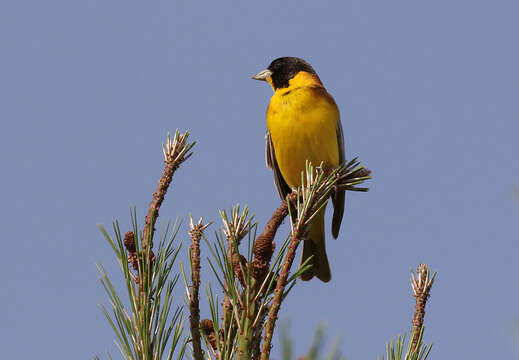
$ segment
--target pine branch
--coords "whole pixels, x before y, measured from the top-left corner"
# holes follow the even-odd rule
[[[102,306],[103,312],[116,334],[118,341],[117,345],[125,359],[159,359],[163,357],[168,341],[171,345],[167,358],[171,359],[173,352],[179,343],[182,332],[184,318],[180,307],[171,314],[173,290],[179,276],[175,275],[170,280],[170,274],[181,246],[172,246],[179,227],[177,223],[168,240],[169,224],[160,240],[156,256],[152,250],[155,225],[159,210],[174,174],[182,162],[191,156],[190,149],[195,145],[187,143],[188,133],[180,134],[177,130],[173,140],[168,136],[164,151],[166,165],[149,207],[141,237],[137,224],[135,210],[132,214],[133,231],[127,231],[123,240],[117,222],[114,223],[115,240],[101,227],[102,231],[116,254],[124,276],[131,309],[125,309],[124,303],[115,290],[113,285],[101,266],[98,267],[102,277],[102,283],[109,297],[113,312],[113,316]],[[185,343],[180,348],[180,357],[185,353]],[[136,271],[135,276],[129,265]]]
[[[180,165],[193,154],[189,152],[196,143],[186,143],[190,133],[186,131],[183,135],[176,129],[173,140],[169,134],[166,143],[163,147],[165,166],[157,187],[153,195],[152,201],[150,203],[148,212],[145,219],[145,223],[143,235],[143,249],[152,249],[153,245],[152,241],[155,228],[155,222],[159,215],[159,210],[168,189],[171,183],[173,175]]]
[[[417,269],[417,273],[416,278],[412,270],[410,280],[413,291],[413,295],[416,299],[412,323],[413,327],[411,333],[411,338],[408,342],[406,351],[405,346],[406,334],[399,335],[397,339],[393,339],[386,343],[386,358],[382,357],[382,359],[393,360],[426,360],[431,350],[432,345],[427,346],[423,342],[425,306],[430,295],[430,291],[435,279],[436,273],[431,275],[429,268],[424,264],[420,264]]]
[[[190,323],[193,347],[193,355],[195,360],[202,360],[203,356],[201,344],[201,337],[199,325],[200,319],[199,297],[200,277],[200,241],[204,231],[211,223],[204,225],[202,223],[202,218],[195,224],[192,217],[190,217],[190,229],[189,233],[191,238],[190,258],[191,262],[191,277],[192,281],[191,292],[189,296],[190,314]]]
[[[321,166],[314,168],[308,161],[306,165],[306,172],[302,173],[302,184],[296,193],[291,193],[287,199],[289,203],[296,203],[295,213],[289,205],[288,209],[292,214],[292,225],[291,238],[280,275],[279,275],[265,326],[261,360],[269,360],[272,337],[281,303],[295,283],[295,276],[292,283],[286,291],[289,280],[290,270],[292,266],[299,243],[304,239],[313,219],[320,210],[325,207],[330,196],[335,189],[354,191],[367,191],[367,188],[359,188],[355,186],[371,178],[369,170],[359,166],[359,162],[355,159],[338,167],[329,174],[325,174]],[[308,265],[304,263],[294,275],[298,275],[305,270],[304,267]]]
[[[263,343],[261,355],[261,360],[268,360],[270,356],[271,343],[278,313],[280,308],[291,267],[294,260],[297,248],[306,229],[302,221],[292,232],[290,243],[283,264],[282,270],[278,278],[274,292],[274,297],[268,313],[268,317],[265,326]]]
[[[419,345],[419,341],[423,327],[426,303],[430,295],[430,291],[435,279],[436,272],[431,275],[428,267],[423,263],[418,266],[416,278],[413,272],[411,272],[411,283],[413,291],[413,295],[416,300],[414,313],[412,323],[413,324],[411,346],[411,352],[415,352]]]
[[[181,270],[186,285],[193,355],[194,360],[202,360],[204,356],[202,342],[205,343],[207,358],[248,360],[252,358],[265,360],[269,358],[272,338],[281,304],[295,284],[298,276],[312,265],[303,263],[295,272],[290,273],[298,245],[305,237],[315,215],[326,206],[328,200],[335,190],[368,191],[356,186],[370,178],[369,170],[363,169],[355,159],[326,174],[321,167],[314,168],[308,162],[306,170],[302,175],[302,186],[294,192],[275,210],[262,233],[256,237],[257,223],[253,223],[246,206],[241,212],[239,206],[233,207],[228,215],[222,210],[223,229],[216,234],[217,242],[212,246],[208,243],[214,260],[207,259],[223,291],[223,310],[219,313],[218,300],[210,286],[206,289],[212,319],[200,320],[199,288],[200,284],[200,241],[207,226],[202,224],[202,219],[195,224],[191,217],[190,228],[191,247],[190,252],[191,285],[189,287],[182,265]],[[160,359],[164,353],[166,344],[172,333],[172,345],[166,359],[171,359],[173,352],[179,341],[184,318],[179,310],[175,311],[170,324],[166,324],[171,309],[173,288],[179,276],[168,279],[174,261],[180,249],[172,247],[171,243],[178,230],[176,226],[173,237],[169,241],[161,240],[156,255],[152,252],[156,220],[174,174],[180,165],[193,154],[189,153],[195,143],[187,143],[189,134],[176,131],[173,140],[168,133],[167,143],[163,146],[165,166],[149,207],[142,232],[137,228],[136,215],[132,215],[134,231],[128,231],[123,238],[115,224],[116,240],[112,239],[103,231],[117,255],[126,280],[131,309],[127,310],[105,274],[103,282],[114,311],[113,319],[103,307],[106,316],[117,336],[119,348],[125,359]],[[289,213],[291,217],[291,232],[274,256],[276,232]],[[247,256],[240,254],[239,247],[242,240],[248,234],[248,247]],[[181,347],[180,356],[184,355],[186,347],[186,342]]]

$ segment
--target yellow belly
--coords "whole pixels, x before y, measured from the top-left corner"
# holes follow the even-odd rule
[[[325,99],[317,98],[311,90],[297,89],[286,95],[274,94],[267,111],[267,127],[271,136],[279,168],[283,177],[289,186],[293,188],[301,186],[301,172],[305,170],[305,164],[308,159],[314,166],[319,166],[322,161],[325,172],[339,165],[339,151],[336,128],[339,120],[339,114],[336,106]]]

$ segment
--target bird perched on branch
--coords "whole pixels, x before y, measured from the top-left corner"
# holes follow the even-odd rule
[[[267,166],[273,170],[276,187],[282,199],[294,189],[301,185],[301,172],[305,170],[307,160],[315,166],[322,164],[323,170],[328,173],[345,161],[343,133],[338,108],[333,98],[326,90],[312,66],[302,59],[294,57],[282,57],[273,61],[268,68],[255,75],[253,79],[267,81],[274,91],[266,113],[267,134],[266,139],[266,156]],[[314,219],[303,245],[302,263],[312,255],[311,268],[301,274],[302,280],[310,280],[315,276],[324,282],[330,281],[331,274],[325,246],[324,220],[325,208]],[[335,191],[332,199],[334,210],[332,225],[332,236],[337,239],[344,211],[345,196],[344,191]]]

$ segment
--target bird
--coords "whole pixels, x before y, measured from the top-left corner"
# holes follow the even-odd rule
[[[327,91],[313,67],[303,59],[295,57],[281,57],[276,59],[264,70],[254,75],[253,79],[268,82],[274,91],[266,111],[266,166],[273,171],[275,185],[282,200],[295,189],[301,185],[301,174],[306,168],[306,162],[310,161],[314,167],[321,165],[326,174],[345,162],[345,151],[343,131],[338,107],[334,99]],[[312,266],[301,274],[300,278],[305,281],[311,280],[314,276],[324,282],[331,281],[331,272],[325,246],[325,207],[314,218],[303,244],[301,263],[312,257],[309,262]],[[334,209],[331,229],[334,239],[338,236],[344,212],[345,200],[345,191],[336,189],[331,196]]]

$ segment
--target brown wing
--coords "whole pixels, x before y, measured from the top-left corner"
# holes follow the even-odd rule
[[[279,194],[282,200],[284,200],[288,194],[292,192],[292,190],[285,181],[278,166],[275,154],[274,147],[269,133],[267,130],[266,139],[266,163],[268,168],[272,169],[274,176],[274,181]]]
[[[335,191],[332,199],[334,210],[332,224],[332,234],[334,238],[337,238],[339,233],[344,212],[345,204],[345,190]],[[337,139],[339,154],[339,165],[342,165],[345,161],[345,150],[343,132],[342,125],[339,117],[336,126]]]

